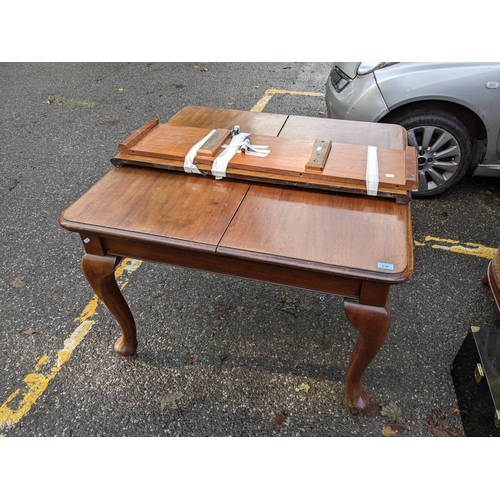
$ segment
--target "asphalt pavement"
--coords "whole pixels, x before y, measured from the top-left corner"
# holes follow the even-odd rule
[[[496,179],[468,177],[452,191],[433,199],[412,201],[415,262],[412,279],[391,289],[392,323],[388,338],[363,378],[366,390],[380,401],[385,412],[370,419],[351,414],[343,404],[345,369],[358,333],[344,317],[341,298],[143,262],[126,261],[119,279],[138,326],[138,355],[123,359],[113,352],[113,345],[120,328],[102,305],[96,303],[81,270],[82,245],[78,236],[59,227],[58,218],[63,211],[109,170],[119,142],[152,117],[164,122],[185,106],[192,105],[325,117],[324,86],[331,63],[192,63],[0,63],[0,318],[0,433],[6,437],[93,436],[268,437],[467,436],[463,418],[473,409],[460,406],[452,373],[452,365],[472,326],[500,327],[500,316],[489,289],[480,282],[493,251],[499,246],[500,182]],[[484,435],[496,435],[488,417],[483,422]],[[471,352],[471,378],[475,367]]]

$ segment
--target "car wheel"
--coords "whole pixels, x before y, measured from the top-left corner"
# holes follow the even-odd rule
[[[414,198],[430,197],[442,193],[460,181],[471,165],[472,149],[470,137],[462,122],[445,112],[420,111],[416,110],[392,121],[406,128],[408,136],[408,144],[416,148],[418,157],[418,173],[419,187],[411,193]]]

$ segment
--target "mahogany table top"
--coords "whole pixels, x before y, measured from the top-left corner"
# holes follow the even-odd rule
[[[112,170],[61,215],[61,225],[70,230],[117,239],[129,239],[277,265],[318,271],[331,274],[365,278],[394,283],[405,281],[413,270],[413,249],[410,204],[401,205],[390,199],[262,184],[228,179],[216,180],[212,177],[131,166],[126,166]],[[229,116],[232,124],[235,119],[248,130],[266,134],[277,133],[293,136],[299,127],[309,131],[315,138],[320,132],[326,139],[363,141],[374,140],[373,124],[346,124],[345,128],[335,120],[220,110],[208,115],[207,108],[187,108],[172,118],[169,123],[205,126],[209,118],[212,127],[227,126]],[[396,129],[382,127],[377,136],[377,145],[404,148],[403,137]]]
[[[364,277],[393,282],[404,281],[412,272],[412,241],[410,219],[410,205],[398,205],[394,200],[256,184],[224,179],[219,181],[195,175],[136,167],[124,167],[110,172],[63,213],[61,224],[68,229],[105,237],[158,243],[168,246],[320,271],[330,273]]]

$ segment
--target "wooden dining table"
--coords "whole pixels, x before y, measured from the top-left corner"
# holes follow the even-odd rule
[[[122,334],[115,344],[115,351],[124,357],[136,353],[138,345],[134,318],[115,280],[114,270],[123,258],[132,258],[334,295],[343,297],[345,316],[360,331],[346,373],[345,404],[353,411],[366,413],[377,403],[362,387],[362,377],[382,345],[389,331],[391,319],[389,292],[391,286],[409,280],[413,270],[413,244],[411,220],[411,202],[400,203],[395,198],[320,189],[314,186],[267,183],[265,179],[249,180],[228,177],[217,180],[212,176],[115,161],[115,167],[63,212],[59,222],[63,227],[80,235],[84,249],[82,267],[89,284],[120,325]],[[340,121],[327,119],[190,106],[182,109],[167,122],[178,127],[231,128],[236,124],[249,133],[293,139],[329,140],[336,143],[368,145],[395,150],[407,150],[405,129],[395,125]]]

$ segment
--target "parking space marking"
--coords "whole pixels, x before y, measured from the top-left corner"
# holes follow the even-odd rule
[[[432,247],[430,248],[448,251],[461,254],[483,258],[490,260],[493,258],[497,250],[497,248],[488,247],[484,245],[471,242],[461,243],[460,240],[445,239],[431,236],[427,236],[423,239],[426,243],[415,241],[415,246],[424,246],[430,242]],[[437,242],[433,244],[432,242]]]
[[[60,371],[65,363],[70,359],[74,350],[80,343],[95,323],[91,318],[95,314],[99,302],[95,294],[75,320],[79,325],[64,342],[64,348],[58,351],[56,356],[52,358],[45,354],[37,362],[32,373],[28,374],[23,380],[24,386],[15,390],[0,407],[0,430],[12,427],[22,419],[45,391],[50,383]],[[124,270],[131,274],[141,265],[142,261],[126,258],[115,271],[116,280],[123,276]],[[121,290],[127,285],[129,280],[127,278],[120,286]]]
[[[267,89],[261,99],[252,107],[250,111],[257,112],[261,112],[269,102],[273,96],[278,94],[297,95],[304,96],[321,97],[325,97],[325,95],[321,93],[313,92],[290,91],[286,90],[272,89]]]

